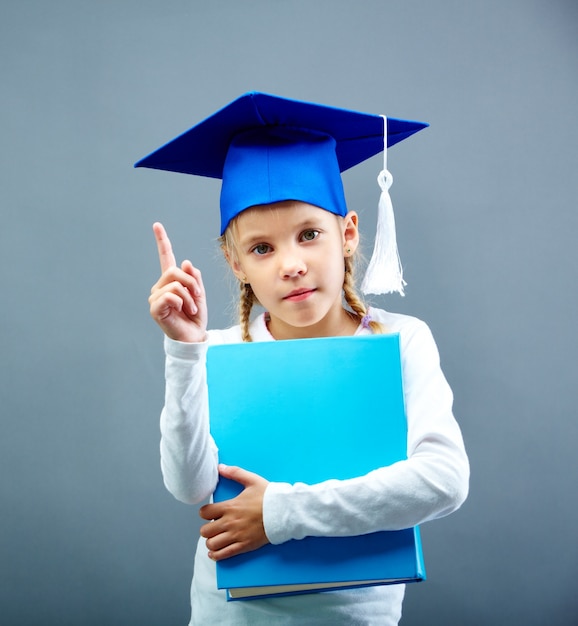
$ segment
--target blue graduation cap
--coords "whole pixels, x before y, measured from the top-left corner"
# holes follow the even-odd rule
[[[287,200],[303,201],[344,217],[347,211],[340,173],[383,151],[429,125],[422,122],[391,118],[295,100],[252,91],[240,97],[138,162],[134,167],[144,167],[223,179],[220,199],[222,235],[233,218],[247,208]],[[387,194],[391,178],[385,167],[379,180],[383,192]],[[394,287],[362,289],[366,292],[379,293],[401,289]],[[392,214],[386,221],[391,224]]]

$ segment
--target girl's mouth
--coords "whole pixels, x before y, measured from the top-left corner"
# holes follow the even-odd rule
[[[285,300],[294,302],[298,302],[306,299],[314,293],[316,289],[308,289],[303,288],[297,289],[292,291],[282,299]]]

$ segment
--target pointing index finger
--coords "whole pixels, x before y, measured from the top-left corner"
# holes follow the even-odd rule
[[[153,226],[153,230],[157,244],[158,251],[161,270],[163,273],[168,269],[176,266],[176,260],[172,250],[172,246],[167,234],[162,224],[157,221]]]

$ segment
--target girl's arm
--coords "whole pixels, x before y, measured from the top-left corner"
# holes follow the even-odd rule
[[[186,503],[194,504],[202,501],[209,497],[215,489],[218,478],[217,466],[218,462],[217,448],[210,434],[208,414],[208,403],[205,367],[206,343],[193,344],[178,342],[165,338],[166,361],[165,370],[166,382],[165,403],[160,419],[161,439],[160,446],[162,475],[166,487],[176,498]]]
[[[149,302],[151,315],[165,334],[166,372],[166,387],[165,404],[161,416],[161,467],[166,487],[177,498],[188,503],[197,503],[208,497],[213,491],[217,481],[217,450],[209,432],[208,407],[205,373],[207,311],[205,291],[200,271],[186,260],[178,267],[168,236],[162,224],[156,222],[153,226],[162,275],[152,288]]]
[[[382,530],[398,530],[449,514],[460,506],[467,496],[469,479],[469,466],[460,430],[452,414],[452,393],[440,368],[438,351],[429,329],[424,323],[415,319],[401,329],[402,366],[408,425],[408,459],[376,470],[362,477],[343,481],[331,480],[315,485],[270,483],[265,492],[263,510],[265,533],[272,544],[308,536],[350,536]]]

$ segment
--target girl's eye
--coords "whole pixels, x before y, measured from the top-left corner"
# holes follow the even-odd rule
[[[311,241],[317,238],[319,234],[319,231],[312,229],[308,229],[302,233],[301,237],[303,241]]]
[[[270,247],[266,244],[259,244],[253,248],[252,252],[257,255],[262,255],[266,254],[270,251]]]

